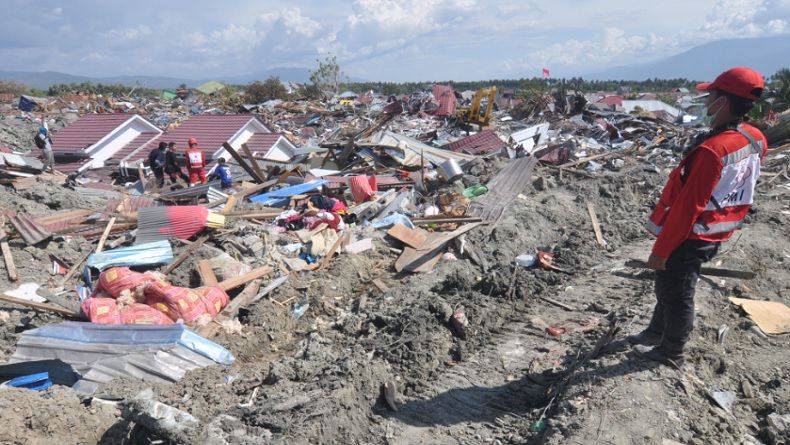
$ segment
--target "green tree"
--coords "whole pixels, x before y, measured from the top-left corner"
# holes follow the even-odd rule
[[[335,55],[331,56],[327,56],[324,60],[316,60],[318,66],[315,71],[311,71],[310,80],[313,86],[323,93],[324,92],[330,92],[330,94],[338,94],[339,90],[341,74],[341,70]]]
[[[245,93],[248,101],[252,103],[259,103],[274,99],[287,99],[287,89],[280,80],[279,77],[273,76],[264,82],[256,81],[252,82],[245,87]]]
[[[21,95],[27,91],[27,86],[19,82],[15,81],[4,81],[0,80],[0,93],[4,93],[8,94],[8,93],[16,95]]]

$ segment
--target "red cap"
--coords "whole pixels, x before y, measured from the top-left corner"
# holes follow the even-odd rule
[[[188,143],[188,145],[197,144],[198,144],[198,142],[196,138],[192,137],[193,138],[189,138]]]
[[[747,67],[735,67],[723,72],[712,82],[701,83],[696,86],[697,90],[708,91],[712,89],[718,89],[734,95],[740,97],[754,101],[758,100],[761,93],[764,88],[764,78],[756,71]]]

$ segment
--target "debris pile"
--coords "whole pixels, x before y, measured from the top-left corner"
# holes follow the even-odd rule
[[[91,406],[110,406],[127,438],[199,443],[206,440],[246,443],[253,437],[272,442],[317,443],[370,441],[371,434],[403,443],[525,443],[542,438],[556,444],[574,436],[595,441],[579,413],[589,405],[600,419],[599,390],[616,391],[613,379],[632,372],[660,372],[611,363],[626,354],[613,346],[618,324],[633,323],[652,303],[647,275],[629,256],[644,256],[649,241],[641,226],[667,172],[706,128],[674,123],[648,113],[630,114],[593,105],[579,92],[543,95],[518,103],[490,88],[466,95],[441,85],[406,97],[344,94],[327,101],[271,101],[239,109],[224,106],[211,96],[117,100],[95,97],[69,102],[27,98],[28,112],[13,108],[10,128],[26,123],[32,135],[44,119],[57,137],[101,108],[126,113],[106,127],[121,132],[128,118],[149,130],[139,141],[122,145],[86,140],[88,146],[56,153],[57,173],[41,173],[41,162],[22,154],[19,132],[0,140],[14,150],[0,153],[0,236],[5,274],[1,278],[0,376],[13,387],[59,394],[65,386],[90,397]],[[719,301],[702,310],[696,372],[678,377],[691,409],[674,415],[673,440],[770,438],[786,432],[787,395],[780,382],[787,376],[772,356],[787,331],[786,283],[789,244],[770,235],[789,222],[787,144],[770,150],[759,187],[766,205],[749,221],[770,233],[738,245],[744,260],[702,270],[704,277],[716,277],[702,299],[729,297],[733,280],[754,280],[757,290],[739,284],[729,306]],[[209,181],[188,186],[178,173],[165,177],[147,162],[149,152],[188,125],[203,132]],[[704,348],[721,350],[727,338],[736,373],[720,371]],[[753,368],[745,352],[754,344],[770,366]],[[212,175],[221,156],[228,163],[230,185]],[[695,426],[692,411],[712,410],[715,423]],[[208,131],[199,122],[220,122],[228,128]],[[742,380],[755,387],[736,398]],[[767,306],[758,296],[778,296]],[[741,306],[755,323],[738,313]]]

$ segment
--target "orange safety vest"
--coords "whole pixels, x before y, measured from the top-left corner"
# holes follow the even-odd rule
[[[738,125],[737,132],[727,131],[714,136],[704,142],[705,146],[713,149],[719,156],[722,165],[721,174],[707,205],[693,225],[692,233],[697,236],[717,234],[723,237],[742,227],[745,218],[753,202],[755,188],[760,172],[760,162],[766,148],[762,134],[752,126]],[[648,231],[657,236],[661,231],[672,204],[659,202],[646,224]],[[681,173],[689,157],[685,157],[670,176],[668,185],[679,190],[683,180]]]

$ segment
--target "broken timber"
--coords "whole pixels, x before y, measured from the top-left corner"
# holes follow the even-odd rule
[[[706,267],[702,267],[700,272],[702,275],[723,277],[745,279],[754,279],[756,276],[755,272]],[[643,261],[635,259],[630,259],[625,262],[625,266],[644,269],[650,269],[647,265],[647,263]]]
[[[593,228],[597,243],[602,247],[606,247],[606,242],[603,237],[602,233],[597,217],[595,210],[592,204],[587,200],[586,204],[589,215]]]
[[[2,255],[4,260],[8,275],[10,281],[18,281],[18,276],[14,261],[11,253],[10,248],[7,242],[6,235],[4,228],[5,221],[0,219],[0,250],[2,250]]]
[[[191,244],[170,264],[163,270],[163,274],[167,275],[177,268],[181,264],[198,248],[208,239],[208,235],[204,235]]]
[[[258,183],[263,183],[267,180],[264,177],[258,176],[257,172],[252,168],[250,166],[246,161],[228,142],[224,142],[223,147],[245,171],[247,173]]]
[[[249,148],[246,143],[241,144],[242,149],[250,162],[251,166],[255,171],[260,178],[265,178],[266,176],[261,169],[254,157],[251,150]],[[260,181],[263,182],[265,181]]]
[[[71,310],[48,304],[44,303],[35,302],[6,295],[4,294],[0,294],[0,301],[18,305],[41,311],[45,311],[57,313],[66,316],[77,318],[79,318],[79,313]]]

